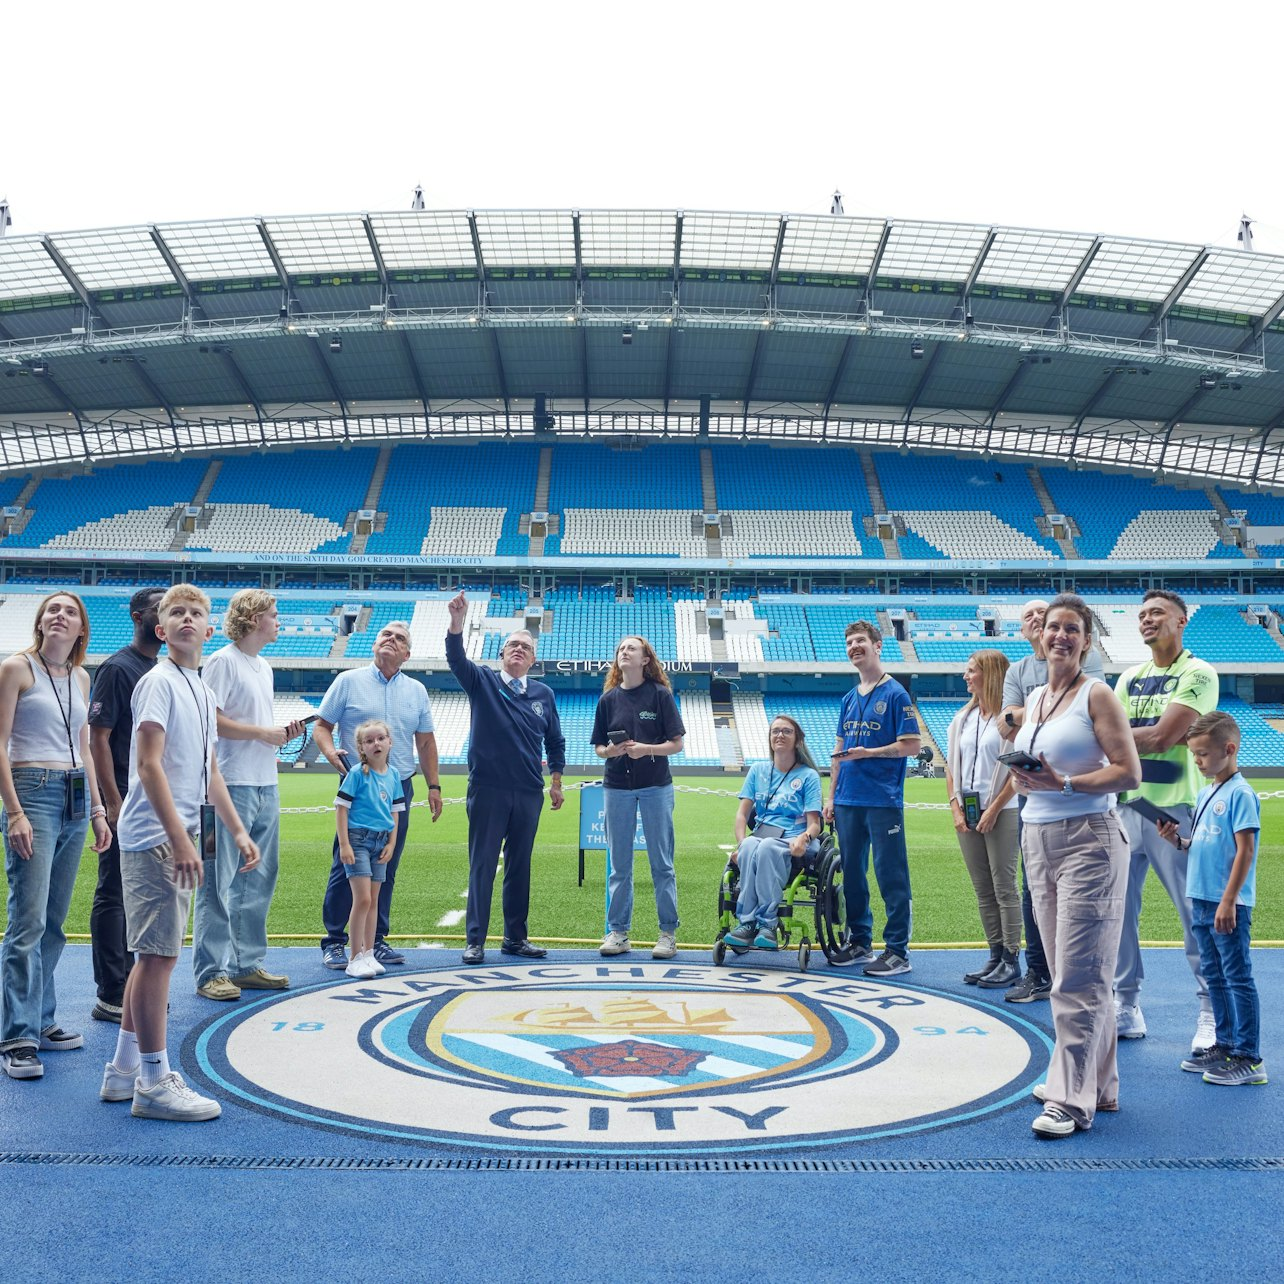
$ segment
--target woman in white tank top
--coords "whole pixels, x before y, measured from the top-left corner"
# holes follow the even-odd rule
[[[54,971],[65,943],[63,928],[90,822],[94,831],[93,851],[107,848],[110,836],[90,754],[87,719],[90,684],[82,663],[88,647],[89,626],[83,604],[75,594],[60,592],[45,597],[37,610],[33,646],[0,662],[0,794],[8,892],[8,924],[0,956],[0,1063],[11,1078],[34,1079],[44,1075],[37,1051],[81,1048],[82,1036],[62,1030],[55,1021]]]
[[[1116,793],[1136,787],[1141,767],[1122,703],[1104,682],[1084,676],[1081,664],[1092,644],[1092,615],[1081,597],[1062,593],[1048,606],[1041,639],[1048,659],[1048,682],[1030,694],[1013,748],[1038,761],[1037,769],[1012,768],[1017,790],[1027,797],[1022,819],[1022,845],[1035,915],[1052,971],[1051,1005],[1056,1039],[1046,1081],[1033,1092],[1045,1106],[1031,1126],[1038,1136],[1056,1138],[1091,1127],[1097,1110],[1118,1110],[1118,1079],[1112,986],[1119,943],[1128,871],[1128,843],[1114,807]]]

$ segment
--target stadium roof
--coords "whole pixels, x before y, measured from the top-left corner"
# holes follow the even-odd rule
[[[780,437],[868,442],[1108,464],[1275,487],[1284,486],[1279,438],[1284,422],[1284,257],[1085,233],[849,217],[662,210],[433,211],[253,218],[0,237],[0,470],[172,449],[389,435],[567,432]]]

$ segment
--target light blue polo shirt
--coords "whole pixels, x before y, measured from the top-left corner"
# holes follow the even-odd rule
[[[386,680],[375,664],[361,668],[344,671],[335,679],[322,700],[318,715],[338,730],[338,746],[346,751],[354,764],[360,761],[355,741],[356,729],[366,720],[379,719],[387,723],[393,736],[389,764],[401,779],[413,776],[419,766],[414,739],[415,733],[430,733],[435,730],[426,688],[417,680],[400,671]]]

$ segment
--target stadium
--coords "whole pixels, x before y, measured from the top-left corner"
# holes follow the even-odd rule
[[[879,620],[888,669],[908,683],[929,730],[939,738],[958,704],[960,666],[979,641],[1024,655],[1016,620],[1024,598],[1072,587],[1093,603],[1108,675],[1145,655],[1133,622],[1142,591],[1164,584],[1191,600],[1190,647],[1220,669],[1225,704],[1251,729],[1244,762],[1256,770],[1284,767],[1284,653],[1277,612],[1284,599],[1284,260],[1245,252],[1068,232],[860,218],[679,211],[414,211],[129,227],[0,239],[0,498],[4,505],[0,645],[16,650],[28,633],[32,602],[47,585],[82,585],[99,658],[127,640],[125,601],[135,585],[191,580],[210,590],[217,612],[237,586],[265,586],[280,594],[284,631],[272,654],[284,715],[315,701],[339,668],[366,663],[382,621],[412,617],[413,664],[435,695],[444,760],[459,765],[467,752],[463,698],[444,671],[445,600],[460,584],[470,589],[469,654],[489,660],[516,619],[535,629],[581,764],[601,665],[622,633],[644,633],[678,672],[689,768],[736,770],[763,751],[766,718],[788,703],[826,740],[837,695],[849,682],[841,626],[856,614]]]
[[[1245,729],[1241,762],[1262,792],[1284,768],[1284,257],[1106,234],[881,218],[658,209],[416,210],[249,218],[0,236],[0,649],[27,647],[37,600],[72,586],[90,611],[90,668],[130,640],[128,598],[138,587],[192,581],[211,596],[216,625],[239,587],[275,593],[283,629],[269,651],[281,723],[314,711],[338,672],[367,665],[382,625],[410,621],[411,671],[429,690],[449,802],[462,801],[470,712],[444,658],[448,599],[467,590],[466,653],[492,663],[513,628],[529,628],[561,713],[572,776],[598,772],[589,734],[605,668],[621,635],[647,636],[670,673],[688,735],[675,764],[698,854],[683,870],[685,960],[708,961],[715,885],[745,764],[766,757],[769,719],[789,712],[826,751],[852,674],[842,634],[852,619],[878,623],[884,667],[908,688],[937,765],[964,695],[963,664],[982,646],[1024,657],[1023,602],[1072,589],[1088,601],[1107,678],[1148,657],[1136,619],[1146,589],[1176,589],[1191,607],[1185,644],[1219,671],[1222,707]],[[577,1147],[560,1104],[514,1105],[475,1122],[461,1093],[457,1135],[427,1139],[390,1106],[377,1125],[350,1126],[307,1047],[326,988],[315,953],[319,858],[331,839],[332,774],[307,736],[279,753],[293,839],[273,912],[279,942],[308,943],[309,975],[268,1015],[214,1015],[176,984],[174,1023],[191,1031],[182,1056],[230,1104],[225,1155],[199,1149],[200,1190],[238,1168],[316,1167],[330,1142],[358,1169],[575,1167],[604,1174],[637,1163],[694,1192],[700,1173],[767,1172],[799,1207],[827,1203],[811,1175],[908,1173],[946,1175],[950,1208],[976,1172],[996,1173],[1013,1200],[1061,1198],[1043,1174],[1176,1168],[1242,1194],[1277,1143],[1278,1113],[1246,1142],[1227,1094],[1198,1107],[1219,1137],[1192,1152],[1185,1077],[1134,1067],[1127,1113],[1066,1160],[997,1152],[983,1115],[1010,1108],[1024,1128],[1031,1081],[996,1081],[964,1036],[983,1034],[1024,1066],[1051,1046],[1038,1015],[986,1014],[954,985],[954,962],[924,963],[909,986],[862,1051],[895,1088],[895,1050],[942,1036],[904,1118],[873,1113],[845,1131],[810,1117],[803,1095],[755,1114],[720,1105],[587,1106]],[[927,944],[973,944],[977,917],[935,776],[912,782],[911,846],[949,872],[915,887]],[[579,977],[601,924],[602,866],[576,887],[573,823],[544,816],[552,853],[532,917]],[[456,952],[462,806],[433,831],[417,816],[411,844],[446,853],[404,896],[408,944]],[[762,990],[827,984],[835,1015],[790,1035],[856,1048],[856,990],[791,968],[671,979],[739,1012]],[[435,1032],[412,1022],[402,990],[363,1009],[331,1001],[326,1018],[351,1048],[378,1043],[381,1074]],[[1153,1008],[1181,1031],[1145,1041],[1154,1057],[1185,1044],[1189,983],[1179,950],[1154,950]],[[66,1123],[40,1142],[128,1182],[122,1167],[178,1163],[107,1132],[99,1155]],[[918,1266],[924,1275],[984,1274],[974,1228],[952,1243],[946,1211]],[[315,1098],[297,1102],[280,1063],[254,1060],[245,1029],[298,1038],[288,1070],[317,1080]],[[1150,882],[1145,944],[1173,944],[1176,916]],[[763,1140],[775,1110],[808,1118],[807,1143]],[[1087,1214],[1047,1250],[1068,1264],[1096,1230]],[[692,1202],[732,1216],[748,1179]],[[1156,1211],[1144,1263],[1172,1270]],[[488,1193],[461,1180],[445,1198],[452,1215]],[[597,1185],[585,1204],[614,1226],[613,1191]],[[279,1215],[301,1238],[313,1233],[301,1205]],[[1255,933],[1280,937],[1278,896]],[[543,1257],[530,1278],[564,1278]],[[245,1230],[266,1261],[280,1249]],[[450,1277],[471,1268],[455,1246]],[[689,1243],[702,1234],[674,1209]]]

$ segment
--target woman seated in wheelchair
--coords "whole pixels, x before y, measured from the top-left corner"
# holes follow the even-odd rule
[[[804,730],[793,718],[783,715],[774,718],[769,729],[771,761],[755,763],[749,770],[739,796],[741,800],[735,822],[736,849],[730,859],[740,867],[739,895],[735,911],[740,925],[725,935],[725,945],[737,954],[755,948],[778,949],[777,916],[781,898],[790,876],[792,858],[804,858],[818,843],[822,827],[820,778],[805,743]]]

